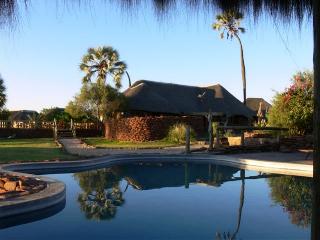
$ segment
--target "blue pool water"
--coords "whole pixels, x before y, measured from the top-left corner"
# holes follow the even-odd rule
[[[44,211],[6,219],[0,219],[0,239],[46,239],[196,239],[310,239],[311,203],[311,179],[288,176],[268,175],[251,171],[246,171],[231,167],[210,164],[178,163],[135,163],[106,168],[69,174],[53,174],[48,176],[65,182],[67,186],[67,196],[66,203]]]

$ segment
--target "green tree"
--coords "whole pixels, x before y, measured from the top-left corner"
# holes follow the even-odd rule
[[[0,75],[0,110],[2,110],[5,105],[7,100],[6,93],[6,88],[4,84],[4,80],[3,80]]]
[[[273,126],[284,127],[288,127],[290,135],[298,135],[311,134],[313,129],[313,73],[308,71],[296,73],[293,77],[291,86],[281,93],[277,93],[273,100],[272,107],[269,112],[268,119],[269,125]]]
[[[73,118],[78,119],[93,119],[98,120],[102,122],[107,118],[114,117],[116,114],[124,109],[126,105],[126,101],[124,95],[114,88],[109,85],[105,86],[97,83],[85,83],[82,87],[79,94],[75,96],[73,101],[70,101],[66,108],[66,112],[68,112]]]
[[[119,61],[119,55],[117,51],[111,47],[107,46],[95,48],[89,48],[87,52],[83,57],[80,65],[80,69],[86,74],[83,79],[83,83],[93,82],[91,81],[95,78],[97,85],[106,85],[106,83],[111,84],[106,81],[109,74],[111,76],[115,84],[116,88],[121,88],[121,79],[126,70],[126,65],[123,61]]]
[[[231,40],[235,37],[238,41],[240,45],[240,49],[241,69],[242,74],[243,90],[243,103],[246,104],[246,71],[244,59],[243,46],[241,40],[239,36],[239,33],[245,33],[245,28],[241,27],[240,26],[241,21],[243,18],[243,14],[237,11],[230,10],[216,16],[216,21],[212,26],[214,30],[221,31],[220,36],[223,40],[225,33],[227,37],[228,40],[230,38]]]
[[[59,121],[65,122],[70,121],[70,116],[67,112],[66,113],[64,108],[54,107],[52,108],[44,108],[40,113],[40,119],[43,121],[53,121],[55,118],[58,122]]]

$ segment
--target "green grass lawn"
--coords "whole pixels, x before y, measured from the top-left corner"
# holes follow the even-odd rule
[[[55,142],[50,138],[40,138],[36,139],[0,139],[0,163],[19,162],[46,161],[44,160],[73,160],[77,158],[64,152],[63,152],[61,148],[57,146]]]
[[[90,138],[82,139],[89,145],[94,146],[98,148],[104,148],[125,149],[156,149],[168,147],[180,146],[181,144],[174,143],[163,140],[144,142],[127,142],[113,141],[107,140],[101,137],[99,138]]]

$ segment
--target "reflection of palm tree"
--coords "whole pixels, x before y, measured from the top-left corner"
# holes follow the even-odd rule
[[[225,233],[221,234],[218,232],[216,235],[216,239],[218,240],[222,239],[229,240],[235,240],[236,238],[236,236],[240,228],[242,213],[242,211],[244,203],[244,199],[245,183],[245,170],[240,170],[241,184],[240,198],[240,202],[238,212],[237,226],[235,232],[232,234],[228,232],[223,232]]]
[[[104,220],[113,218],[116,214],[117,207],[122,205],[124,202],[123,194],[120,188],[120,184],[119,183],[120,179],[112,170],[108,169],[102,169],[98,170],[80,173],[75,174],[76,179],[78,179],[80,187],[82,188],[83,192],[79,194],[78,199],[81,209],[85,214],[88,219]]]

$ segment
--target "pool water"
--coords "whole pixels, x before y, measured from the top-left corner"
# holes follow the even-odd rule
[[[67,187],[67,196],[66,203],[44,211],[8,219],[2,219],[0,225],[0,239],[46,239],[179,239],[310,239],[311,203],[311,179],[298,177],[274,175],[242,170],[232,167],[210,164],[181,163],[156,163],[133,163],[106,168],[69,174],[53,174],[48,176],[65,182]]]

